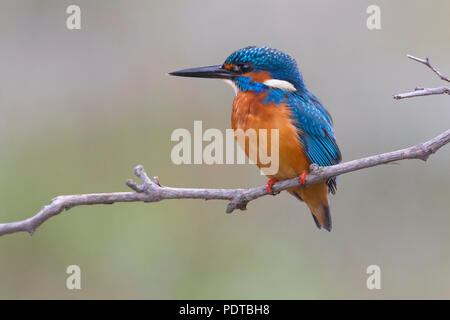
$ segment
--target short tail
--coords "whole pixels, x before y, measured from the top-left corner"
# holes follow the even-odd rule
[[[319,229],[323,228],[330,232],[331,232],[332,228],[332,222],[330,210],[329,206],[321,206],[310,210],[312,214],[314,220],[316,224]]]
[[[317,184],[311,185],[305,188],[295,188],[288,190],[290,193],[300,200],[305,202],[309,208],[312,214],[314,220],[316,224],[319,229],[323,228],[328,231],[332,231],[332,222],[330,210],[328,202],[328,186],[324,183]]]

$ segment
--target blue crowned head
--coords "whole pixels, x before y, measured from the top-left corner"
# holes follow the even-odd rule
[[[305,86],[300,72],[297,66],[295,59],[283,52],[272,48],[250,46],[238,50],[232,53],[225,61],[222,68],[233,71],[237,74],[251,76],[257,82],[264,82],[276,84],[278,79],[278,85],[283,86],[283,81],[286,88],[291,84],[297,91],[303,91]]]
[[[269,87],[292,91],[296,91],[303,94],[306,90],[301,74],[294,59],[288,55],[278,50],[266,47],[261,47],[249,46],[233,52],[225,61],[222,65],[219,65],[188,69],[172,72],[169,74],[176,76],[225,79],[233,81],[236,86],[245,90],[255,88],[259,90]]]

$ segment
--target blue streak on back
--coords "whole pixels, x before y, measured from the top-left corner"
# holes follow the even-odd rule
[[[291,110],[294,123],[301,130],[299,136],[304,148],[305,152],[312,163],[316,163],[320,166],[328,166],[336,164],[341,161],[341,154],[334,135],[334,130],[332,126],[332,120],[329,114],[316,97],[312,94],[300,95],[293,93],[288,96],[285,102],[288,108]]]
[[[320,166],[329,166],[337,164],[341,162],[342,157],[334,135],[334,130],[332,126],[332,120],[330,115],[317,98],[312,93],[308,93],[299,95],[298,93],[287,94],[285,102],[287,107],[291,110],[293,121],[300,130],[299,137],[305,152],[310,161]],[[337,186],[337,178],[335,177],[328,180],[327,184],[330,192],[335,193]]]

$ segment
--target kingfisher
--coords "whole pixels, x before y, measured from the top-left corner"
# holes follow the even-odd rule
[[[286,190],[292,195],[307,205],[318,228],[331,231],[332,223],[328,195],[336,192],[338,178],[334,177],[324,182],[305,186],[306,175],[310,172],[310,165],[314,163],[321,167],[335,165],[341,161],[341,154],[334,133],[332,117],[317,97],[307,89],[301,73],[295,60],[287,54],[279,50],[267,47],[248,46],[234,52],[228,56],[223,64],[218,65],[186,69],[168,73],[173,76],[223,79],[234,88],[236,95],[232,104],[231,124],[234,131],[241,129],[245,131],[251,129],[258,131],[264,128],[269,135],[268,140],[273,129],[278,129],[279,166],[277,172],[269,175],[266,187],[268,193],[273,194],[272,187],[276,181],[298,177],[301,186]],[[248,157],[251,149],[260,147],[258,143],[252,146],[246,141],[241,145]],[[256,163],[261,170],[264,166],[259,160]]]

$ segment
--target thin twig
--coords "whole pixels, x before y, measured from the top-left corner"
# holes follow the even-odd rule
[[[237,209],[244,210],[249,202],[263,196],[268,195],[265,186],[261,186],[247,189],[212,189],[176,188],[161,186],[158,178],[150,179],[142,166],[138,165],[133,171],[142,183],[138,184],[131,180],[127,180],[126,184],[136,192],[123,192],[88,194],[58,196],[34,216],[22,221],[0,224],[0,236],[23,231],[32,235],[39,226],[52,217],[75,206],[103,204],[111,204],[121,202],[156,202],[166,199],[217,199],[230,201],[226,209],[227,214]],[[311,165],[310,172],[306,177],[306,186],[327,180],[328,178],[363,169],[406,159],[420,159],[426,161],[428,157],[450,141],[450,129],[428,141],[408,148],[346,162],[337,165],[326,167],[319,167],[315,164]],[[271,189],[276,193],[291,188],[301,186],[297,177],[275,183]]]
[[[418,62],[422,63],[428,67],[435,73],[437,74],[439,78],[445,81],[450,82],[450,79],[447,77],[443,75],[443,74],[430,64],[429,59],[428,57],[424,59],[421,59],[411,55],[407,54],[407,57]]]
[[[395,99],[401,99],[414,97],[421,96],[435,95],[442,94],[450,94],[450,87],[444,87],[430,88],[416,88],[415,91],[405,93],[397,94],[392,97]],[[434,67],[430,64],[428,56],[426,59],[421,59],[414,56],[408,54],[407,57],[413,60],[421,63],[425,65],[429,68],[436,74],[437,74],[439,78],[450,83],[450,79],[444,75]]]
[[[415,91],[404,93],[398,94],[393,96],[394,99],[401,99],[414,97],[421,96],[433,95],[442,94],[450,94],[450,87],[438,87],[436,88],[426,88],[416,89]]]

